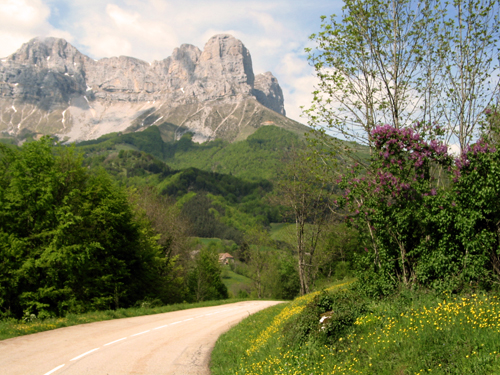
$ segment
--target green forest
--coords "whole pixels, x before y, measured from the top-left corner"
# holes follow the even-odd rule
[[[2,181],[0,186],[1,222],[0,228],[2,260],[0,310],[2,318],[40,319],[90,311],[116,309],[152,303],[156,305],[239,297],[292,299],[301,293],[293,212],[286,205],[280,186],[289,176],[283,166],[289,158],[295,158],[306,149],[304,137],[274,126],[262,127],[246,140],[231,144],[216,140],[202,144],[192,142],[190,133],[175,142],[163,142],[158,128],[154,126],[138,133],[110,134],[96,140],[65,146],[48,136],[17,146],[0,143],[0,154]],[[310,280],[319,285],[327,280],[352,276],[350,263],[355,252],[358,235],[338,221],[326,223],[328,229],[322,232]],[[219,253],[230,253],[235,259],[226,265],[219,264]],[[311,220],[305,224],[305,231],[314,237],[315,223]]]

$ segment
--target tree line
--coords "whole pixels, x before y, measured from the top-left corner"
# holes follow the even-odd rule
[[[0,316],[19,318],[33,314],[41,318],[98,309],[112,309],[131,306],[143,300],[155,300],[163,304],[197,299],[193,282],[197,277],[198,261],[203,263],[211,278],[220,278],[220,270],[212,252],[190,259],[187,232],[173,204],[152,189],[144,188],[134,192],[120,187],[102,170],[89,170],[82,165],[83,158],[71,147],[58,146],[51,137],[44,137],[39,141],[26,143],[18,149],[0,145],[0,285]],[[216,298],[228,297],[223,285],[215,293]],[[211,294],[202,298],[214,298]]]

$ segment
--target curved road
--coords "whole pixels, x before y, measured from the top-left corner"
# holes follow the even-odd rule
[[[0,341],[0,374],[19,375],[57,375],[80,374],[105,375],[142,374],[152,375],[159,374],[209,374],[208,365],[211,351],[219,335],[249,315],[280,302],[270,301],[247,301],[233,304],[193,309],[153,315],[92,323],[58,329]]]

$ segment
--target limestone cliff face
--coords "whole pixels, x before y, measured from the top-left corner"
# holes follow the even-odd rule
[[[238,139],[242,125],[256,126],[252,119],[256,111],[268,114],[276,120],[275,115],[285,115],[283,94],[276,78],[270,72],[254,76],[250,54],[242,42],[229,35],[224,34],[211,37],[202,51],[195,46],[184,44],[174,50],[171,57],[150,63],[126,56],[107,58],[96,61],[82,54],[74,47],[63,39],[49,38],[36,38],[23,45],[18,51],[0,62],[0,132],[16,136],[31,132],[46,134],[58,134],[61,138],[71,141],[91,139],[113,131],[138,131],[152,124],[168,123],[181,129],[195,133],[195,138],[201,141],[231,134],[224,137],[230,140]],[[274,121],[261,116],[258,121]],[[283,117],[279,122],[292,121]],[[228,130],[228,126],[237,128]],[[269,109],[275,112],[272,116]]]
[[[279,84],[277,79],[273,76],[271,72],[266,72],[266,73],[258,75],[255,80],[253,93],[257,100],[265,106],[280,114],[285,115],[284,103],[284,99],[282,90]]]

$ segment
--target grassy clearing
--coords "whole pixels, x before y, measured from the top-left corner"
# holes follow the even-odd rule
[[[295,224],[291,223],[271,223],[270,235],[273,240],[277,240],[285,242],[293,245],[295,240]]]
[[[185,303],[154,307],[148,307],[146,306],[134,308],[122,309],[90,312],[83,314],[69,314],[63,318],[35,319],[31,321],[23,321],[13,320],[0,321],[0,340],[54,329],[64,327],[100,321],[139,316],[149,315],[177,311],[200,307],[207,307],[239,302],[245,299],[230,299],[228,300],[208,301],[196,303]]]
[[[211,242],[215,243],[219,246],[221,246],[223,241],[224,240],[222,240],[218,238],[209,238],[195,237],[195,238],[197,241],[205,246],[208,246]]]
[[[493,294],[475,294],[459,296],[449,295],[414,294],[409,297],[372,301],[370,305],[370,312],[360,317],[346,333],[333,343],[326,345],[311,341],[300,346],[284,341],[282,329],[286,322],[294,320],[315,297],[315,293],[297,299],[287,305],[279,305],[247,319],[220,338],[212,355],[212,374],[357,374],[422,374],[426,373],[449,374],[500,374],[500,298]],[[333,290],[342,286],[329,288]]]
[[[226,286],[230,295],[228,296],[237,296],[239,291],[243,290],[249,292],[252,284],[252,280],[245,276],[236,273],[231,270],[228,266],[224,266],[222,274],[222,281]]]

